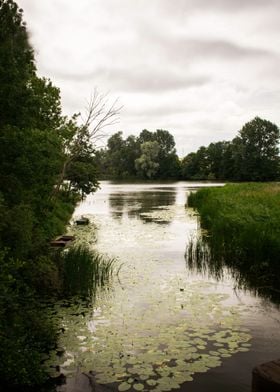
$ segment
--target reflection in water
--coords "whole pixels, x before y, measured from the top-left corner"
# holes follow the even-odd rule
[[[187,244],[185,256],[188,268],[191,270],[209,277],[213,277],[217,280],[221,280],[226,276],[230,275],[235,282],[237,288],[245,290],[250,290],[253,295],[258,295],[269,299],[277,304],[280,304],[280,268],[279,263],[269,264],[265,263],[241,262],[235,252],[233,254],[231,246],[227,247],[227,243],[219,238],[211,236],[203,231],[197,233],[197,237],[191,239]]]
[[[191,185],[187,183],[163,184],[113,184],[106,182],[96,194],[87,198],[75,212],[76,216],[87,215],[97,228],[84,234],[88,243],[102,253],[117,259],[122,266],[118,278],[112,281],[111,290],[106,293],[101,292],[92,306],[87,308],[82,304],[73,304],[73,309],[58,306],[57,310],[64,332],[61,336],[60,347],[63,354],[60,358],[52,357],[52,363],[60,366],[60,370],[67,375],[67,384],[57,390],[65,392],[71,392],[79,387],[85,392],[93,390],[77,386],[76,373],[86,372],[91,384],[99,390],[139,391],[143,390],[168,391],[176,388],[182,391],[198,392],[237,391],[250,392],[252,366],[278,356],[280,347],[279,326],[279,312],[247,293],[237,290],[230,274],[222,278],[218,274],[215,279],[192,269],[187,269],[184,255],[188,238],[194,238],[197,232],[197,217],[190,210],[186,211],[185,204]]]
[[[146,222],[169,223],[171,222],[158,219],[153,219],[149,214],[152,210],[174,205],[176,200],[176,193],[174,188],[151,188],[145,191],[135,192],[110,193],[109,197],[110,211],[112,218],[121,219],[125,216],[132,218],[139,218]]]

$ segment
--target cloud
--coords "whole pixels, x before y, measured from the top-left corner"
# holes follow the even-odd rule
[[[195,86],[200,86],[209,82],[211,78],[201,75],[190,75],[186,72],[179,72],[168,68],[164,70],[162,66],[158,69],[128,68],[109,68],[103,67],[90,72],[76,73],[64,73],[63,71],[55,70],[50,70],[51,73],[56,76],[57,79],[75,82],[90,82],[96,80],[101,80],[110,86],[120,91],[135,92],[161,92],[165,91],[189,88]]]
[[[162,5],[168,10],[173,12],[176,8],[178,13],[182,13],[183,10],[190,12],[198,9],[203,11],[207,10],[224,11],[232,12],[233,11],[243,12],[247,10],[253,11],[260,9],[274,7],[279,8],[279,0],[210,0],[176,0],[176,2],[171,2],[168,0],[158,0],[158,6]]]
[[[243,47],[243,46],[229,41],[221,40],[210,40],[188,39],[180,39],[174,37],[174,38],[168,47],[171,48],[174,53],[178,53],[184,56],[196,56],[206,58],[213,57],[218,58],[222,58],[230,60],[237,60],[247,58],[254,58],[261,57],[274,56],[274,53],[266,50],[252,47]]]
[[[280,71],[280,26],[277,19],[280,11],[280,0],[274,0],[79,0],[17,0],[22,8],[31,34],[32,43],[35,47],[39,73],[52,79],[61,89],[64,112],[69,114],[80,111],[96,85],[102,92],[110,91],[113,98],[119,97],[124,106],[121,116],[121,123],[112,132],[121,129],[127,134],[145,129],[167,128],[173,133],[179,146],[180,154],[192,151],[204,144],[233,137],[243,124],[258,115],[276,123],[280,123],[279,99]]]

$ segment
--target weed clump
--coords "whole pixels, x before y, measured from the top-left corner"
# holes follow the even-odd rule
[[[62,278],[65,295],[69,296],[76,295],[91,296],[96,292],[97,287],[101,287],[108,283],[114,272],[115,263],[115,259],[106,257],[89,248],[87,245],[78,245],[70,248],[65,251],[60,252],[59,258],[62,268],[63,277]]]

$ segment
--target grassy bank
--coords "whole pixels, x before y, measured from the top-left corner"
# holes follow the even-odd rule
[[[204,242],[208,244],[208,254],[207,258],[234,268],[238,268],[250,283],[249,285],[261,289],[271,289],[276,292],[279,284],[280,258],[280,183],[247,183],[245,184],[229,184],[222,188],[207,188],[191,194],[188,200],[188,205],[197,209],[201,217],[201,226],[208,231],[203,237]],[[201,253],[196,251],[197,255]]]

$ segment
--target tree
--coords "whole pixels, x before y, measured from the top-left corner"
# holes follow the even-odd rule
[[[243,180],[256,181],[263,181],[274,180],[279,177],[279,128],[274,124],[269,121],[256,117],[253,120],[245,124],[239,133],[238,141],[241,146],[240,151],[241,177]]]
[[[186,180],[189,180],[195,178],[196,175],[198,170],[197,165],[196,157],[196,153],[192,152],[193,153],[190,153],[182,159],[182,164],[181,162],[182,170],[182,178]]]
[[[45,78],[40,78],[36,76],[32,76],[27,85],[29,93],[28,96],[29,100],[25,101],[28,106],[28,110],[25,122],[25,126],[31,128],[35,129],[35,128],[43,130],[55,130],[59,131],[63,124],[66,118],[62,116],[61,101],[60,92],[59,88],[55,87],[49,79]]]
[[[142,153],[140,157],[135,160],[135,165],[136,169],[140,176],[145,177],[150,179],[154,177],[155,176],[157,172],[159,167],[159,163],[157,161],[158,156],[160,149],[160,147],[157,141],[148,141],[143,143],[142,143],[140,147]]]
[[[69,120],[61,114],[60,91],[47,79],[37,77],[32,47],[30,46],[25,25],[22,19],[22,12],[13,0],[0,0],[0,187],[0,328],[0,373],[1,385],[5,389],[27,389],[23,386],[38,384],[44,381],[46,374],[42,367],[45,354],[55,346],[56,332],[48,320],[47,309],[41,310],[39,300],[43,295],[54,296],[54,291],[59,290],[61,285],[62,267],[55,262],[49,244],[50,239],[64,232],[66,226],[81,195],[96,189],[97,183],[94,158],[95,151],[92,143],[102,137],[105,126],[114,123],[117,110],[115,105],[107,105],[108,101],[105,95],[95,94],[89,105],[86,117],[81,120],[76,116]],[[68,178],[70,193],[62,186]]]
[[[0,94],[0,129],[5,125],[21,126],[25,125],[24,120],[26,117],[26,113],[29,109],[27,104],[30,94],[28,87],[29,80],[34,76],[36,71],[33,50],[28,41],[28,36],[25,23],[23,22],[22,15],[23,11],[19,8],[15,2],[11,0],[0,0]]]
[[[138,140],[140,144],[145,143],[143,142],[154,141],[155,139],[155,134],[153,132],[149,131],[146,129],[144,129],[144,131],[143,129],[139,135]]]
[[[62,185],[67,178],[68,167],[74,162],[79,160],[81,156],[88,155],[88,152],[95,143],[106,136],[104,129],[109,126],[116,124],[121,108],[122,107],[117,105],[117,100],[110,104],[109,101],[108,96],[101,94],[95,89],[94,93],[86,108],[84,117],[80,114],[73,116],[71,120],[65,119],[64,123],[61,127],[61,135],[63,138],[64,160],[58,179],[58,181],[53,193],[53,198],[57,197]],[[79,116],[82,121],[81,125],[78,124],[77,119]],[[93,189],[90,185],[87,187],[83,186],[85,193],[85,189]]]
[[[212,143],[207,147],[208,165],[209,165],[208,170],[209,168],[208,178],[210,179],[214,179],[221,180],[225,178],[225,154],[228,147],[229,142],[221,141],[223,142]]]
[[[77,193],[80,193],[82,197],[96,191],[98,189],[97,170],[97,166],[95,156],[95,150],[91,143],[86,143],[84,147],[81,151],[80,155],[77,155],[74,159],[70,161],[66,169],[65,178],[69,183],[68,189]]]
[[[110,176],[118,178],[122,177],[125,169],[125,146],[126,142],[123,138],[123,133],[120,131],[111,136],[108,140],[106,153],[107,157],[107,166],[109,170],[109,174]]]
[[[158,159],[159,167],[157,175],[160,178],[173,178],[171,177],[180,178],[180,165],[178,157],[176,153],[175,145],[175,141],[173,136],[168,130],[157,129],[154,135],[154,139],[158,142],[159,146],[159,150]]]

